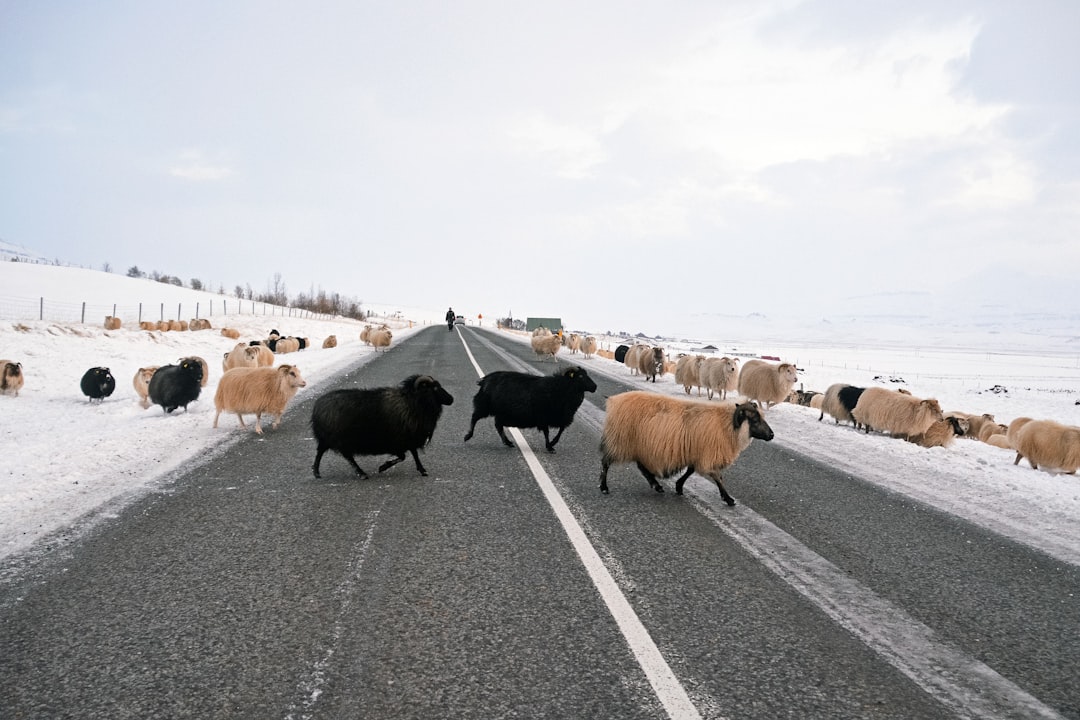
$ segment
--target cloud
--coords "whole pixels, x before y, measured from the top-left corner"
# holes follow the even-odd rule
[[[201,150],[189,150],[181,153],[175,164],[168,169],[169,175],[186,180],[198,182],[225,180],[234,174],[233,168],[228,165],[208,160]]]

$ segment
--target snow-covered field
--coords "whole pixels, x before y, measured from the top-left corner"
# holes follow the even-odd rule
[[[12,319],[0,312],[0,358],[21,361],[27,381],[18,397],[0,396],[0,557],[24,551],[42,537],[108,514],[128,500],[156,487],[169,472],[242,436],[234,417],[223,417],[221,427],[212,430],[214,389],[221,374],[220,358],[234,343],[218,333],[223,324],[239,329],[243,340],[265,337],[270,329],[312,339],[312,348],[284,358],[298,366],[309,384],[301,393],[318,392],[318,383],[373,351],[358,339],[363,324],[346,319],[311,319],[253,313],[212,318],[213,331],[153,332],[103,329],[101,307],[210,304],[210,294],[84,269],[0,262],[0,309],[43,296],[77,307],[88,301],[95,310],[86,323]],[[743,353],[776,356],[798,365],[803,387],[821,391],[834,382],[907,388],[919,396],[938,398],[944,409],[993,414],[1000,423],[1026,415],[1080,426],[1080,344],[1060,323],[1043,332],[1003,325],[902,327],[878,322],[855,322],[812,326],[766,322],[759,318],[701,318],[693,339],[661,341],[670,353],[693,351],[711,343],[719,354]],[[949,448],[929,449],[818,420],[818,411],[785,403],[768,411],[777,442],[1035,547],[1069,563],[1080,564],[1080,479],[1013,465],[1013,452],[962,439]],[[159,407],[141,408],[131,382],[139,366],[169,364],[188,354],[204,357],[210,365],[210,382],[190,411],[165,415]],[[390,316],[396,343],[426,324],[441,322],[439,309],[364,306]],[[98,364],[110,367],[118,387],[105,403],[90,405],[78,388],[83,371]],[[581,362],[594,372],[630,377],[623,365],[599,357]],[[669,374],[655,384],[658,391],[682,395]],[[339,347],[322,350],[323,338],[335,333]],[[601,345],[610,348],[625,340],[601,336]]]

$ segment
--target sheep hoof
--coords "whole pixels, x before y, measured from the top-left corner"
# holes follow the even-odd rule
[[[663,494],[665,491],[662,485],[658,484],[654,486],[654,490],[658,493]]]
[[[556,453],[555,449],[553,445],[547,445],[546,448],[549,453]]]

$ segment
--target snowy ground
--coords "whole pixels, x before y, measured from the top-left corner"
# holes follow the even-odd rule
[[[0,262],[0,358],[22,361],[27,382],[18,397],[0,396],[0,446],[5,460],[0,475],[0,557],[20,553],[44,536],[109,512],[156,485],[171,471],[242,436],[234,417],[222,418],[221,428],[212,429],[214,389],[221,374],[220,356],[235,344],[218,333],[223,323],[239,329],[243,340],[265,337],[269,330],[311,338],[313,348],[282,358],[298,366],[309,384],[301,393],[318,392],[318,384],[357,359],[374,355],[358,338],[363,324],[348,320],[319,320],[260,314],[212,318],[214,330],[170,333],[102,329],[100,307],[193,303],[191,291],[89,270]],[[698,333],[695,340],[661,342],[670,353],[693,351],[711,342],[720,354],[742,353],[774,355],[797,365],[805,389],[823,390],[833,382],[908,388],[918,396],[938,398],[946,410],[993,414],[1002,423],[1023,415],[1080,425],[1080,347],[1067,332],[1022,332],[993,327],[907,329],[860,323],[812,329],[725,318]],[[1065,561],[1080,565],[1080,479],[1013,465],[1013,452],[960,439],[949,448],[926,449],[882,436],[867,436],[818,418],[817,410],[781,404],[767,413],[777,442],[1035,547]],[[158,406],[140,408],[131,381],[138,367],[171,363],[188,354],[204,357],[211,367],[210,382],[189,413],[164,414]],[[77,308],[89,301],[100,317],[85,322],[10,319],[3,310],[44,295]],[[102,404],[89,404],[77,387],[83,371],[94,365],[110,366],[118,384],[115,394]],[[398,340],[441,318],[439,310],[383,307]],[[587,361],[577,357],[590,371],[630,377],[623,365],[597,357]],[[657,391],[681,395],[670,374],[655,385]],[[322,340],[334,333],[339,347],[322,350]],[[612,349],[623,340],[600,335],[601,345]]]

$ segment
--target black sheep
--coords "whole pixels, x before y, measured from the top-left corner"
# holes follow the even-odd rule
[[[841,404],[850,414],[856,405],[865,388],[853,386],[849,385],[840,389],[838,394],[838,398]],[[855,422],[856,428],[859,428],[859,423]]]
[[[318,398],[313,407],[311,420],[317,451],[313,466],[314,478],[321,478],[319,468],[323,454],[330,449],[336,451],[346,459],[362,479],[368,477],[355,461],[354,455],[390,454],[396,456],[378,467],[380,473],[404,460],[406,451],[410,452],[421,475],[428,475],[416,452],[430,441],[444,406],[453,404],[453,398],[434,378],[424,375],[413,375],[401,382],[399,386],[369,389],[348,388],[330,391]]]
[[[472,438],[477,420],[494,415],[495,428],[505,445],[513,447],[504,431],[504,427],[535,428],[543,433],[547,450],[551,453],[566,427],[570,425],[587,392],[594,392],[598,387],[583,368],[572,366],[548,377],[510,371],[498,371],[488,374],[478,382],[480,389],[473,398],[474,409],[469,430],[464,440]],[[559,428],[553,440],[549,438],[549,428]]]
[[[97,400],[102,403],[104,398],[110,396],[115,389],[115,380],[111,374],[110,369],[106,367],[94,367],[86,371],[81,380],[80,386],[83,393],[88,397],[90,402]]]
[[[152,403],[161,405],[166,415],[179,407],[183,407],[186,411],[188,405],[199,397],[203,372],[201,363],[192,359],[186,358],[179,361],[179,365],[167,365],[160,368],[153,374],[148,387],[148,394]]]

